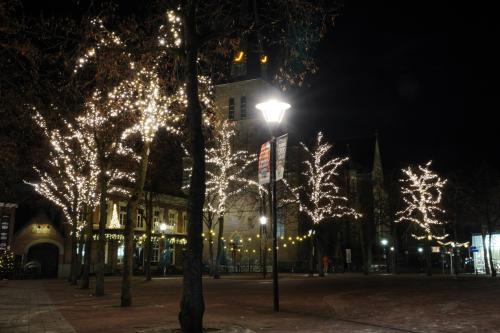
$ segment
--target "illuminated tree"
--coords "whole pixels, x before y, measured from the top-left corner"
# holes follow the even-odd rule
[[[214,278],[220,278],[220,263],[224,246],[222,238],[224,229],[224,216],[227,210],[229,201],[249,186],[259,186],[256,182],[251,179],[245,174],[251,164],[256,162],[256,154],[249,154],[246,150],[234,151],[232,143],[234,139],[235,135],[234,125],[229,121],[224,121],[217,130],[213,147],[206,149],[206,197],[210,199],[206,203],[204,211],[209,215],[217,216],[218,220],[217,251],[215,262]],[[210,229],[210,237],[212,236],[212,229]]]
[[[72,258],[71,274],[70,279],[72,284],[76,284],[78,271],[77,250],[77,236],[85,226],[84,207],[95,207],[98,196],[96,192],[97,175],[96,156],[94,151],[88,150],[86,146],[81,144],[81,133],[76,130],[66,121],[62,119],[64,134],[58,129],[49,129],[45,120],[39,113],[35,112],[34,119],[41,129],[45,137],[50,144],[50,149],[48,161],[48,171],[43,171],[35,166],[35,169],[39,177],[39,181],[35,183],[28,183],[40,194],[61,208],[67,221],[71,224]]]
[[[348,206],[348,199],[340,194],[341,190],[337,177],[339,176],[339,169],[349,158],[331,158],[330,154],[333,145],[323,141],[323,136],[320,131],[317,136],[316,143],[312,149],[301,143],[306,155],[306,160],[304,161],[305,169],[303,173],[305,177],[305,185],[293,188],[289,187],[299,205],[301,211],[307,215],[312,223],[312,227],[311,231],[313,244],[320,254],[322,250],[318,240],[319,225],[325,221],[342,218],[348,216],[356,218],[361,217],[354,209]],[[322,262],[319,262],[320,276],[323,276]],[[318,255],[320,261],[322,255]]]
[[[159,44],[165,44],[168,48],[166,52],[172,54],[174,59],[179,59],[178,65],[183,71],[183,81],[186,85],[186,94],[187,108],[186,113],[188,141],[186,145],[192,160],[192,169],[190,181],[188,201],[189,214],[186,253],[183,263],[184,267],[183,289],[179,319],[183,332],[202,332],[202,320],[205,308],[202,290],[203,213],[205,194],[205,139],[203,129],[203,121],[199,90],[201,84],[199,79],[201,75],[206,75],[214,79],[215,84],[227,77],[235,54],[241,54],[240,46],[243,39],[250,34],[256,36],[262,59],[267,63],[266,49],[281,50],[272,62],[274,68],[278,68],[274,77],[276,84],[285,89],[290,86],[300,86],[303,82],[306,74],[316,70],[311,54],[335,16],[336,8],[330,3],[303,1],[271,1],[267,2],[229,1],[171,1],[164,30],[168,32],[178,31],[178,35],[172,34],[169,40],[159,40]]]
[[[404,204],[404,209],[396,213],[397,218],[395,222],[408,221],[417,227],[418,234],[411,233],[413,237],[418,240],[424,240],[426,245],[426,250],[427,275],[432,275],[431,254],[431,240],[444,240],[448,235],[442,235],[437,227],[445,224],[442,218],[444,211],[441,207],[442,195],[442,190],[446,183],[446,179],[441,179],[437,174],[430,170],[431,160],[426,165],[419,165],[415,168],[409,167],[403,170],[403,177],[400,181]]]
[[[136,133],[140,135],[142,146],[134,181],[134,187],[128,199],[124,235],[125,242],[121,302],[121,306],[130,306],[132,301],[131,292],[132,264],[134,225],[138,204],[142,196],[146,177],[151,144],[159,128],[164,127],[172,133],[179,133],[173,125],[180,119],[169,111],[169,101],[162,93],[155,67],[151,70],[142,68],[131,81],[126,80],[119,85],[116,93],[110,97],[116,105],[121,105],[130,115],[135,120],[133,126],[123,132],[122,139],[126,139],[130,135]]]

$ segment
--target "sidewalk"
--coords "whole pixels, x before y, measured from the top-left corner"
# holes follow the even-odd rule
[[[0,282],[0,333],[77,333],[73,328],[53,305],[51,300],[40,281],[8,281],[4,280]]]

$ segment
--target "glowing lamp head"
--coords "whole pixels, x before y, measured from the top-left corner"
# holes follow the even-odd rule
[[[259,220],[260,224],[262,225],[266,225],[267,223],[267,217],[265,216],[261,216]]]
[[[279,124],[282,120],[287,109],[291,108],[290,104],[273,99],[272,99],[265,102],[257,104],[256,107],[258,109],[262,112],[265,119],[267,123],[275,123]]]
[[[381,243],[382,246],[387,246],[388,244],[388,240],[386,239],[381,239],[380,243]]]
[[[160,227],[160,231],[164,232],[167,228],[167,227],[166,223],[161,223],[159,227]]]
[[[419,253],[422,253],[423,252],[423,248],[421,247],[420,247],[417,249]]]

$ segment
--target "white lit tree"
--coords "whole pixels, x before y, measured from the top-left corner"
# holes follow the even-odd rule
[[[445,211],[441,208],[442,196],[442,190],[448,180],[440,178],[438,174],[430,170],[431,161],[423,165],[419,165],[415,168],[409,167],[403,170],[403,178],[400,180],[401,184],[401,191],[403,196],[404,208],[396,213],[397,218],[395,222],[400,222],[407,221],[416,226],[418,232],[411,235],[416,239],[425,241],[425,253],[428,275],[432,275],[431,256],[431,243],[432,239],[440,241],[446,238],[449,235],[441,233],[442,227],[445,223],[442,216]]]
[[[164,126],[169,132],[177,134],[180,132],[174,127],[180,118],[171,112],[169,106],[169,99],[163,94],[155,66],[150,70],[143,68],[138,71],[132,80],[126,80],[118,86],[117,93],[110,97],[113,103],[125,109],[133,120],[133,126],[125,130],[122,135],[123,140],[134,133],[140,135],[142,143],[137,169],[134,179],[134,187],[128,198],[124,235],[124,258],[121,302],[121,306],[130,306],[132,301],[131,292],[132,265],[133,249],[134,224],[136,220],[138,204],[143,194],[144,185],[147,172],[148,162],[151,144],[159,128]]]
[[[72,255],[70,280],[72,284],[76,284],[78,268],[77,261],[77,236],[84,229],[86,217],[84,211],[86,207],[95,207],[98,199],[96,188],[98,171],[96,163],[95,151],[89,150],[87,146],[82,144],[81,133],[66,121],[62,120],[63,130],[49,128],[46,121],[36,110],[33,118],[41,129],[50,146],[47,171],[42,171],[39,167],[34,167],[39,177],[39,181],[35,183],[28,183],[41,195],[48,199],[61,208],[67,221],[71,224],[71,233]]]
[[[251,164],[256,162],[256,154],[250,154],[245,150],[235,151],[232,144],[235,136],[234,124],[230,121],[224,121],[215,128],[214,145],[206,150],[206,199],[204,210],[205,216],[205,222],[210,221],[208,225],[209,239],[211,242],[213,235],[212,227],[216,224],[212,222],[217,216],[218,231],[217,240],[217,252],[215,260],[214,274],[214,278],[220,278],[220,263],[224,246],[223,242],[224,222],[224,216],[227,211],[230,200],[250,186],[261,187],[247,175],[248,168]]]
[[[341,167],[349,158],[331,157],[331,153],[332,145],[323,141],[323,135],[320,131],[317,136],[315,145],[310,149],[305,144],[301,143],[306,155],[306,160],[304,161],[305,169],[303,173],[305,177],[305,185],[293,188],[288,186],[299,205],[301,211],[307,215],[312,223],[311,234],[313,243],[320,255],[322,253],[318,235],[320,224],[326,221],[350,216],[356,218],[361,217],[353,208],[349,207],[347,198],[341,194],[340,184],[337,178]],[[324,276],[321,261],[320,263],[320,276]],[[319,254],[318,258],[322,258]]]
[[[134,153],[131,150],[124,148],[122,136],[126,129],[131,127],[132,122],[126,109],[116,101],[116,96],[120,94],[117,84],[126,79],[130,79],[135,70],[133,62],[125,44],[117,34],[107,30],[101,19],[92,19],[86,37],[87,41],[82,46],[81,56],[77,58],[74,70],[74,79],[78,82],[83,81],[81,85],[85,101],[83,114],[76,118],[76,127],[82,132],[82,137],[95,152],[97,157],[96,162],[98,170],[97,189],[99,196],[99,226],[97,248],[97,261],[95,266],[96,278],[95,294],[99,296],[104,294],[104,286],[105,234],[107,219],[107,199],[110,192],[119,192],[126,195],[129,193],[122,188],[114,186],[115,180],[122,179],[132,180],[130,175],[119,170],[117,162],[125,155]],[[84,95],[89,88],[89,93]]]

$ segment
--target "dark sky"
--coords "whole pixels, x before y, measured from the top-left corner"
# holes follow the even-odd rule
[[[459,3],[406,1],[371,1],[369,5],[347,0],[342,14],[318,51],[319,74],[310,79],[310,88],[299,91],[293,101],[296,114],[293,123],[310,135],[319,129],[323,130],[330,141],[347,138],[355,140],[373,136],[375,129],[379,131],[382,155],[389,168],[432,159],[442,170],[467,169],[482,159],[498,163],[497,124],[493,119],[499,108],[493,106],[493,71],[497,66],[498,53],[493,53],[499,38],[493,29],[492,8],[485,8],[475,2],[466,6]]]

